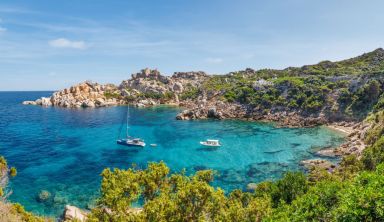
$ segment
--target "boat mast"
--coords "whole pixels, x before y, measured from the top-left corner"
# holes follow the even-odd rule
[[[128,131],[129,125],[128,127],[129,113],[129,104],[127,107],[127,118],[126,133],[126,138],[130,137],[129,136]]]

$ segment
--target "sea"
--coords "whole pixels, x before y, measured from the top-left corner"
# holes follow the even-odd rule
[[[199,170],[211,169],[215,171],[215,179],[212,185],[223,189],[227,192],[237,189],[245,190],[248,183],[255,183],[266,180],[276,180],[288,171],[304,171],[299,162],[304,159],[319,158],[315,152],[326,147],[334,147],[344,142],[345,136],[326,127],[300,128],[278,128],[272,123],[268,123],[233,120],[202,120],[182,121],[174,119],[181,108],[166,106],[160,106],[149,108],[129,108],[129,134],[144,139],[147,144],[144,148],[127,147],[116,144],[116,140],[125,135],[127,106],[121,106],[101,108],[67,108],[34,106],[20,104],[25,100],[34,100],[43,96],[50,96],[53,92],[0,92],[0,154],[6,158],[9,166],[17,167],[18,175],[10,180],[6,190],[11,193],[7,200],[22,204],[27,210],[40,215],[56,217],[62,213],[65,205],[69,204],[86,209],[92,208],[99,193],[102,170],[106,168],[117,168],[126,169],[133,166],[144,169],[148,162],[164,161],[174,173],[184,170],[190,175]],[[219,139],[222,145],[218,148],[203,147],[199,142],[207,139]],[[44,202],[39,197],[41,191],[48,191],[50,195]],[[158,146],[148,146],[154,143]]]

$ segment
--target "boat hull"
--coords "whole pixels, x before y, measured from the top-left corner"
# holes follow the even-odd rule
[[[219,147],[222,145],[218,144],[211,144],[204,142],[200,142],[201,145],[211,147]]]
[[[145,147],[146,144],[143,142],[138,142],[138,143],[128,140],[117,140],[117,142],[116,140],[117,144],[125,146],[134,147]]]

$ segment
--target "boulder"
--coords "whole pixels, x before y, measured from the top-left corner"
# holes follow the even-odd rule
[[[46,97],[42,97],[41,100],[41,105],[44,106],[52,106],[52,104],[51,99]]]
[[[183,91],[183,85],[179,82],[175,82],[172,88],[172,89],[174,92],[178,92],[179,93]]]
[[[42,100],[40,99],[38,99],[35,101],[36,105],[42,105]]]
[[[221,112],[218,112],[215,107],[212,107],[208,109],[208,112],[207,117],[210,118],[221,119],[222,117],[222,116]]]
[[[74,206],[68,205],[66,205],[65,208],[62,218],[64,222],[76,221],[85,222],[87,217],[87,213],[78,208]]]
[[[247,184],[247,188],[246,186],[247,191],[249,191],[254,192],[257,188],[258,185],[255,183],[251,183]]]
[[[25,105],[37,105],[35,101],[23,101],[22,104]]]
[[[82,107],[86,107],[84,108],[89,107],[95,107],[95,103],[92,101],[86,100],[88,101],[84,101],[82,104]]]
[[[97,98],[95,101],[95,105],[100,106],[105,106],[105,100],[102,98]]]

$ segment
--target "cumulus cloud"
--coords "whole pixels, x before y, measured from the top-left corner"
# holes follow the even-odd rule
[[[205,61],[209,63],[218,64],[218,63],[222,63],[223,61],[223,59],[221,58],[207,58]]]
[[[52,47],[57,48],[66,48],[81,49],[85,49],[86,47],[86,45],[84,41],[72,41],[65,38],[61,38],[57,39],[49,41],[49,45]]]

